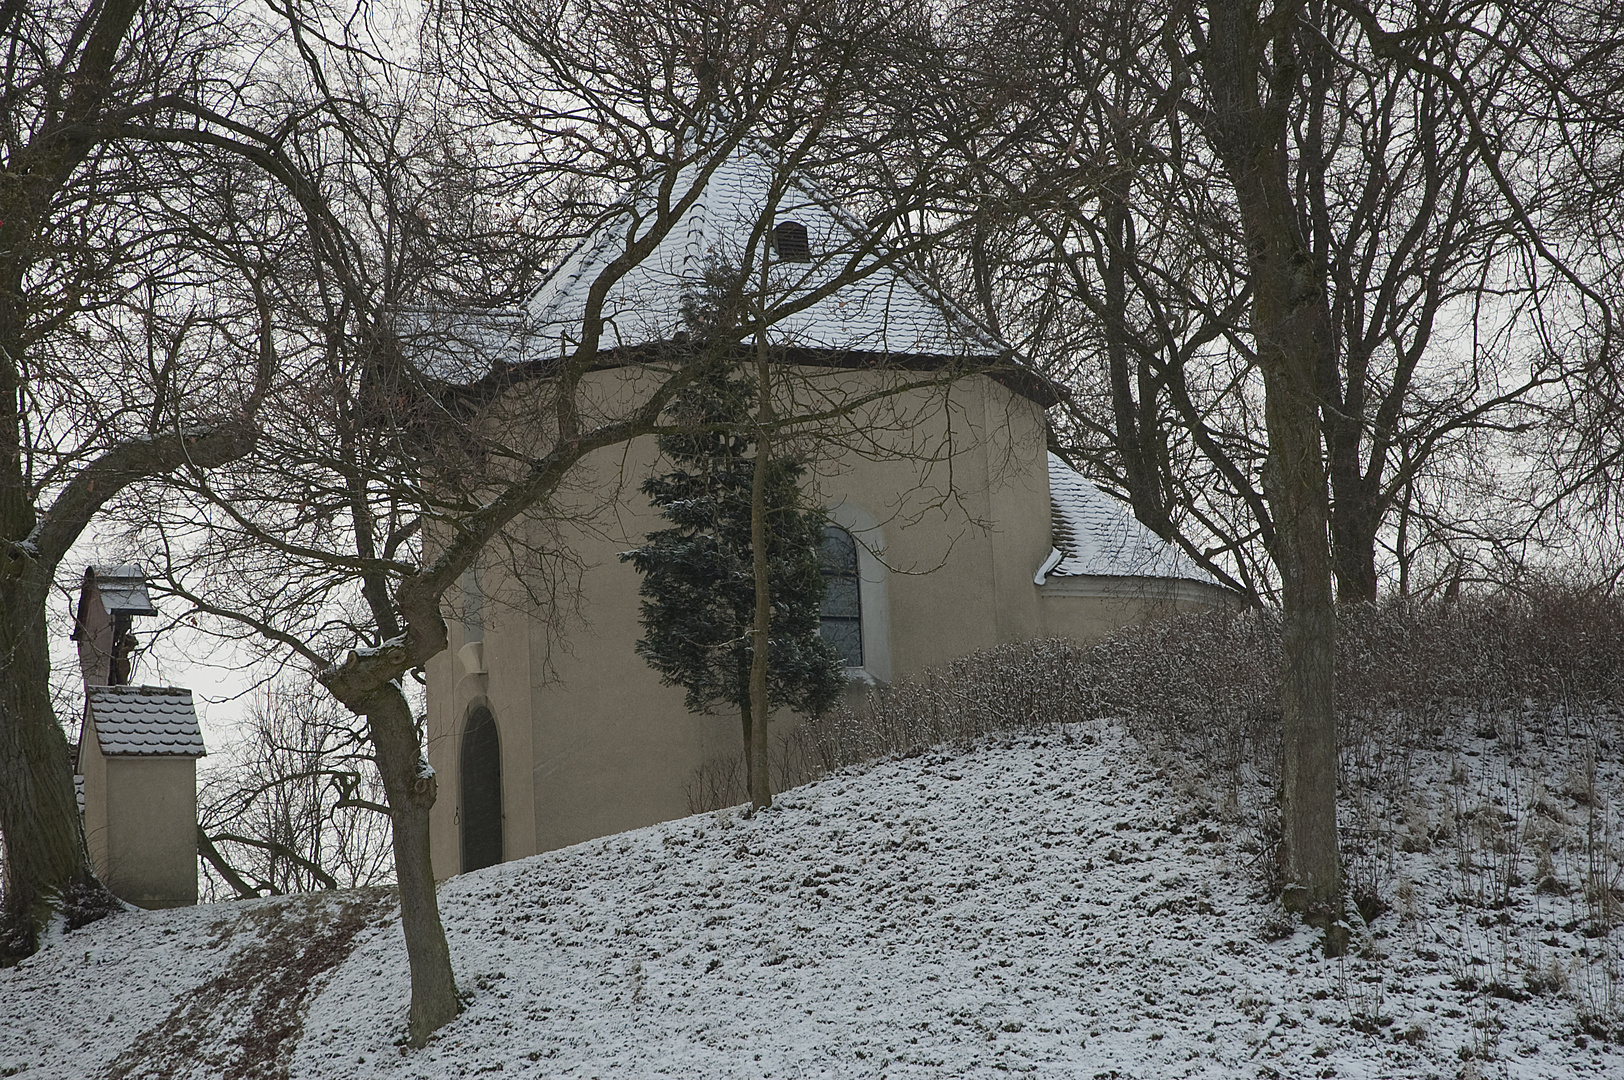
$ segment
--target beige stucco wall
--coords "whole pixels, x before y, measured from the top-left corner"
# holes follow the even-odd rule
[[[693,716],[685,710],[681,688],[665,687],[632,648],[639,635],[639,575],[615,557],[662,524],[636,487],[661,466],[652,438],[595,455],[573,479],[560,507],[592,518],[553,535],[539,523],[526,538],[532,547],[571,550],[579,563],[561,574],[569,617],[553,626],[532,613],[560,605],[528,593],[551,591],[553,583],[519,582],[505,559],[484,567],[483,674],[470,674],[458,654],[465,642],[463,628],[453,621],[451,649],[429,663],[429,754],[441,784],[432,822],[436,875],[445,877],[460,870],[458,744],[467,715],[476,702],[488,704],[499,726],[503,751],[505,857],[511,859],[689,813],[687,785],[703,763],[738,751],[741,739],[738,716]],[[1041,635],[1045,621],[1032,575],[1050,550],[1050,515],[1042,413],[1037,405],[984,378],[970,377],[954,384],[918,387],[876,403],[822,441],[801,446],[815,461],[809,481],[836,518],[871,549],[863,554],[865,654],[883,660],[870,675],[884,682],[987,646]],[[907,373],[802,371],[792,385],[800,405],[837,402],[890,385]],[[608,416],[640,392],[627,372],[606,372],[595,389]]]
[[[81,727],[78,761],[78,768],[83,777],[84,812],[83,819],[87,848],[93,866],[105,881],[105,868],[108,864],[108,850],[107,759],[100,753],[96,743],[93,726],[87,719]]]
[[[1066,637],[1085,643],[1094,642],[1125,626],[1136,625],[1181,614],[1238,605],[1239,596],[1221,588],[1192,582],[1149,579],[1061,579],[1054,579],[1038,589],[1043,636]]]
[[[103,756],[93,737],[82,744],[81,759],[85,788],[85,825],[87,846],[99,878],[120,898],[144,908],[162,908],[195,904],[198,897],[196,771],[195,758]]]

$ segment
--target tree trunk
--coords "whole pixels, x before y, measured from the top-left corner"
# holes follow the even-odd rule
[[[33,952],[54,911],[63,907],[70,927],[115,910],[117,904],[90,869],[74,793],[66,742],[50,705],[48,641],[44,611],[54,570],[72,538],[44,553],[22,547],[41,522],[23,463],[34,447],[25,446],[22,413],[26,396],[28,346],[55,315],[38,309],[25,284],[36,259],[55,197],[106,133],[100,121],[125,51],[123,47],[145,0],[112,0],[90,10],[71,37],[72,50],[50,60],[67,88],[43,95],[46,108],[21,102],[17,130],[34,137],[7,146],[0,195],[0,543],[8,548],[0,558],[0,826],[6,853],[4,909],[0,913],[0,966]],[[52,523],[59,534],[71,533],[83,523],[71,519]],[[15,19],[20,8],[7,6],[7,18]]]
[[[88,862],[73,784],[68,743],[55,718],[49,695],[49,653],[44,609],[45,591],[36,580],[38,569],[30,566],[21,575],[0,577],[0,830],[5,842],[4,910],[0,914],[0,967],[35,953],[42,933],[59,910],[71,927],[117,908],[116,902],[96,878]]]
[[[379,692],[362,711],[368,719],[381,775],[389,803],[402,920],[411,977],[411,999],[408,1017],[408,1039],[413,1046],[423,1046],[431,1033],[455,1017],[460,1009],[447,943],[438,910],[430,853],[429,813],[437,797],[437,780],[426,768],[415,724],[403,694],[392,685]]]
[[[1362,477],[1345,499],[1342,485],[1336,485],[1337,498],[1331,519],[1331,532],[1337,599],[1342,604],[1376,601],[1378,583],[1375,559],[1376,537],[1382,518],[1381,511],[1366,494]]]
[[[1210,35],[1202,64],[1213,102],[1209,131],[1236,192],[1249,259],[1249,275],[1253,291],[1251,326],[1265,386],[1265,421],[1270,443],[1264,483],[1276,532],[1272,555],[1281,575],[1283,603],[1281,861],[1291,904],[1314,913],[1340,910],[1341,886],[1336,818],[1337,736],[1333,699],[1335,624],[1328,528],[1329,506],[1317,387],[1326,352],[1334,347],[1325,268],[1315,260],[1304,239],[1290,187],[1285,101],[1260,99],[1260,87],[1272,84],[1274,96],[1291,93],[1280,69],[1295,65],[1295,21],[1270,13],[1276,37],[1263,30],[1254,6],[1237,0],[1210,3]],[[1265,53],[1273,74],[1265,77]]]
[[[1321,412],[1331,495],[1330,538],[1337,600],[1341,603],[1373,602],[1377,596],[1375,545],[1384,511],[1377,498],[1382,471],[1381,450],[1373,446],[1369,451],[1379,459],[1370,463],[1368,479],[1360,456],[1364,445],[1365,380],[1370,361],[1354,343],[1346,345],[1349,383],[1346,394],[1341,393],[1335,353],[1322,358],[1322,392],[1330,406]]]
[[[19,406],[24,396],[22,373],[15,359],[23,355],[26,322],[20,264],[13,264],[0,277],[0,413],[3,417],[0,469],[0,540],[8,548],[0,560],[0,835],[5,847],[5,874],[0,911],[0,966],[10,965],[35,952],[52,917],[79,885],[95,882],[85,850],[73,786],[67,741],[55,718],[49,691],[50,660],[45,612],[51,572],[38,558],[37,549],[19,544],[34,533],[39,518],[23,468],[25,449]]]
[[[1292,896],[1307,909],[1339,910],[1341,891],[1336,812],[1337,734],[1334,710],[1335,616],[1326,532],[1327,504],[1317,421],[1310,396],[1294,378],[1303,368],[1290,366],[1294,350],[1284,343],[1298,320],[1290,318],[1258,329],[1259,344],[1270,334],[1280,370],[1266,374],[1266,418],[1270,439],[1270,483],[1265,486],[1278,534],[1274,559],[1281,573],[1283,602],[1281,707],[1282,711],[1281,866],[1286,881],[1306,891]],[[1261,308],[1269,306],[1260,287],[1256,301]]]
[[[740,709],[746,773],[746,792],[753,795],[754,788],[752,782],[753,774],[751,692],[750,686],[747,681]]]
[[[758,427],[751,495],[751,532],[755,603],[752,636],[753,645],[749,696],[753,718],[747,750],[751,802],[754,809],[764,809],[772,805],[772,791],[767,756],[768,683],[771,607],[766,510],[766,491],[771,443],[768,427],[772,419],[770,367],[764,343],[758,343],[757,356],[759,395]]]
[[[1154,383],[1141,356],[1136,364],[1128,343],[1126,271],[1130,225],[1126,202],[1131,195],[1126,179],[1112,181],[1110,200],[1105,209],[1107,243],[1106,260],[1102,272],[1108,314],[1103,326],[1110,383],[1115,442],[1130,503],[1137,519],[1164,539],[1172,538],[1171,517],[1162,495],[1161,475],[1154,417],[1156,406]],[[1136,400],[1133,388],[1136,374],[1140,397]]]
[[[1137,255],[1131,215],[1133,166],[1137,148],[1123,121],[1111,133],[1112,146],[1120,162],[1104,184],[1102,194],[1105,225],[1105,261],[1101,269],[1106,315],[1103,324],[1116,446],[1131,507],[1137,519],[1165,540],[1174,536],[1170,509],[1164,496],[1161,465],[1165,448],[1157,420],[1159,388],[1146,358],[1131,347],[1128,320],[1127,269]],[[1122,6],[1112,33],[1111,48],[1118,108],[1125,119],[1130,113],[1130,65],[1136,48],[1129,6]]]

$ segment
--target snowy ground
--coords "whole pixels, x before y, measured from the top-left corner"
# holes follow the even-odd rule
[[[30,1077],[439,1077],[501,1073],[505,1077],[993,1077],[1535,1077],[1624,1076],[1624,1052],[1580,1031],[1569,975],[1611,937],[1585,938],[1568,901],[1523,889],[1503,917],[1447,898],[1458,880],[1408,867],[1404,902],[1356,934],[1364,956],[1325,961],[1310,930],[1267,941],[1278,922],[1228,828],[1170,787],[1122,728],[1104,725],[961,756],[927,755],[797,789],[754,820],[730,810],[661,825],[461,877],[442,887],[441,902],[467,1010],[420,1052],[404,1051],[405,957],[384,893],[222,905],[118,917],[66,937],[0,980],[0,1074]],[[1543,949],[1553,975],[1547,985],[1509,966],[1511,936],[1521,958]]]

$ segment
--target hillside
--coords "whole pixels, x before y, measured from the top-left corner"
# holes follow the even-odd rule
[[[67,936],[0,980],[0,1074],[27,1077],[649,1077],[988,1077],[1018,1072],[1043,1077],[1559,1077],[1624,1075],[1624,1052],[1602,1040],[1621,933],[1584,922],[1585,898],[1521,874],[1506,906],[1490,911],[1462,898],[1448,845],[1396,855],[1392,908],[1356,930],[1357,956],[1324,961],[1311,931],[1286,929],[1261,893],[1246,838],[1185,783],[1172,783],[1121,726],[1093,724],[958,756],[929,754],[837,776],[788,793],[772,811],[747,820],[735,809],[690,818],[467,875],[445,884],[441,900],[467,1011],[419,1053],[394,1045],[404,1027],[405,961],[386,892],[241,903],[120,916]],[[1416,777],[1462,787],[1462,769],[1493,775],[1497,743],[1486,742],[1468,759],[1445,753],[1411,762]]]

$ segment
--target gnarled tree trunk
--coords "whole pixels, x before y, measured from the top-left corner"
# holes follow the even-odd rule
[[[1325,267],[1316,262],[1301,231],[1290,185],[1287,122],[1296,58],[1297,5],[1281,4],[1263,25],[1257,5],[1240,0],[1217,0],[1208,5],[1209,36],[1201,63],[1209,100],[1208,131],[1234,187],[1248,251],[1252,298],[1251,327],[1265,384],[1265,419],[1270,446],[1263,482],[1276,532],[1272,555],[1281,576],[1283,604],[1281,859],[1291,902],[1310,911],[1333,912],[1340,908],[1341,886],[1336,820],[1337,736],[1333,697],[1335,621],[1328,529],[1329,507],[1317,384],[1327,350],[1334,349]]]
[[[39,569],[32,566],[19,575],[0,577],[0,829],[5,841],[4,909],[0,913],[0,966],[34,953],[50,919],[59,911],[69,925],[79,924],[118,907],[89,867],[73,784],[68,743],[54,716],[49,693],[49,653],[44,609],[46,589],[38,582]]]

